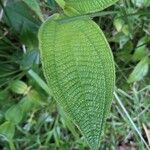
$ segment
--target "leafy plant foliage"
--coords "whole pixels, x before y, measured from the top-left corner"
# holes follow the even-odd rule
[[[95,150],[99,148],[100,138],[108,112],[109,111],[113,95],[114,87],[115,82],[114,81],[115,76],[114,72],[114,64],[110,48],[105,37],[103,33],[97,25],[91,20],[87,17],[64,22],[63,21],[64,19],[68,20],[66,16],[62,16],[56,13],[55,15],[46,21],[42,26],[39,33],[39,38],[43,69],[46,78],[49,86],[53,93],[54,98],[56,99],[66,112],[79,128],[85,137],[91,148],[91,149]],[[79,9],[86,8],[85,12],[97,11],[96,7],[98,2],[100,4],[99,6],[100,10],[106,7],[110,1],[105,1],[105,4],[101,1],[83,1],[83,3],[79,3],[82,1],[73,1],[75,7],[80,5]],[[71,6],[63,1],[57,1],[61,5],[62,9]],[[71,15],[76,11],[72,12],[67,11],[67,14]],[[116,1],[111,1],[112,3]]]
[[[81,0],[83,1],[79,0],[65,0],[66,4],[66,8],[67,6],[70,7],[71,7],[78,11],[78,12],[82,14],[94,12],[100,11],[110,6],[119,0]]]
[[[90,80],[86,86],[82,85],[88,81],[84,79],[89,75],[85,73],[82,77],[83,82],[77,83],[85,88],[82,92],[93,85],[99,85],[94,88],[100,87],[100,90],[105,88],[100,86],[99,75],[95,84],[95,73],[99,74],[101,69],[91,75],[91,71],[102,65],[108,67],[108,63],[104,64],[100,59],[104,60],[104,54],[109,56],[109,53],[105,54],[100,47],[101,43],[99,39],[106,42],[104,36],[100,35],[101,31],[98,26],[102,28],[111,46],[115,60],[116,74],[116,86],[110,115],[107,118],[105,126],[105,134],[102,133],[99,150],[126,149],[137,149],[144,150],[149,149],[148,143],[149,137],[148,133],[150,126],[150,105],[149,101],[150,93],[150,80],[149,76],[150,54],[150,26],[149,28],[150,17],[149,12],[150,4],[149,0],[121,0],[113,6],[106,9],[102,12],[93,12],[95,5],[86,6],[86,11],[90,6],[90,11],[86,13],[81,10],[75,5],[74,1],[52,0],[0,0],[0,149],[21,150],[33,150],[40,149],[45,150],[49,149],[54,150],[67,150],[71,149],[76,150],[89,150],[89,145],[80,131],[67,116],[69,116],[57,103],[63,105],[60,100],[55,101],[56,97],[56,92],[53,99],[54,87],[58,81],[55,76],[55,83],[47,85],[44,78],[42,68],[39,52],[38,31],[41,24],[48,16],[52,16],[43,26],[54,25],[56,28],[55,36],[61,38],[56,40],[62,47],[57,44],[60,52],[65,48],[63,55],[59,56],[58,51],[55,60],[61,59],[64,55],[64,62],[72,61],[76,62],[84,58],[84,66],[79,64],[72,64],[75,69],[82,75],[82,69],[89,73]],[[70,48],[73,43],[75,45],[71,50],[67,49],[67,42]],[[98,52],[96,55],[93,46],[97,46]],[[81,42],[82,49],[75,50]],[[91,149],[98,147],[98,141],[95,141],[95,145]],[[66,59],[66,52],[70,51],[69,56],[71,57]],[[60,37],[60,32],[64,33],[65,39]],[[55,49],[49,46],[51,55]],[[83,54],[90,54],[91,58],[87,60],[87,55]],[[51,58],[55,57],[50,55],[48,61],[52,62]],[[76,34],[81,35],[83,40],[79,40],[80,36],[75,36]],[[95,91],[91,94],[100,94],[99,88],[99,92]],[[66,92],[67,88],[63,88],[62,93]],[[110,49],[108,46],[106,51],[111,53]],[[62,72],[59,77],[60,79],[64,76]],[[49,42],[55,37],[51,35]],[[90,115],[89,117],[91,120],[96,122]],[[87,36],[83,36],[82,29]],[[90,16],[97,24],[91,21]],[[51,66],[52,69],[56,70],[56,67]],[[81,27],[86,23],[86,28]],[[63,85],[64,81],[58,80]],[[89,95],[85,98],[92,99]],[[70,87],[71,83],[64,87]],[[71,64],[67,63],[64,68]],[[71,39],[77,40],[74,43]],[[68,68],[64,73],[69,72]],[[86,47],[88,51],[84,53]],[[99,53],[103,53],[103,57],[99,54]],[[76,57],[77,53],[81,57]],[[54,71],[49,72],[54,75]],[[56,13],[60,13],[56,15],[51,15]],[[70,79],[70,73],[67,78]],[[48,66],[45,71],[49,70]],[[81,90],[80,86],[77,91]],[[53,27],[49,29],[51,32]],[[89,39],[85,39],[88,35]],[[87,43],[91,43],[89,47]],[[93,62],[93,55],[95,57]],[[67,91],[70,92],[71,88]],[[95,0],[91,0],[90,3]],[[93,36],[93,30],[95,31]],[[89,132],[87,135],[90,136]]]

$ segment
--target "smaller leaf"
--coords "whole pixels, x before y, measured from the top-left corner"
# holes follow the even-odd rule
[[[13,106],[7,110],[7,113],[6,111],[5,116],[6,120],[14,124],[18,124],[22,119],[23,115],[23,113],[20,106],[19,105],[15,105]]]
[[[7,121],[5,122],[4,123],[0,125],[0,135],[4,136],[6,139],[7,140],[9,140],[13,138],[15,131],[15,126],[11,123]]]
[[[8,91],[4,90],[2,91],[0,91],[0,103],[4,101],[4,100],[8,98],[9,94]]]
[[[23,81],[17,80],[15,81],[13,81],[10,85],[11,90],[16,93],[19,94],[24,94],[28,91],[28,87]]]
[[[51,11],[55,11],[57,7],[56,1],[54,0],[47,0],[48,6],[53,10]]]
[[[137,65],[134,69],[132,73],[130,75],[128,79],[128,83],[130,83],[141,80],[141,78],[142,80],[144,76],[148,73],[149,69],[149,60],[150,62],[149,57],[146,57],[142,59]]]
[[[124,25],[122,29],[122,32],[127,36],[129,36],[131,34],[129,28],[129,26],[128,25]]]
[[[6,16],[4,16],[4,18],[6,22],[6,24],[12,27],[17,33],[21,33],[21,32],[26,30],[28,29],[33,32],[37,32],[38,28],[41,23],[41,22],[37,16],[36,16],[34,11],[31,10],[28,6],[27,4],[22,1],[14,1],[16,2],[8,3],[8,4],[5,8],[6,14],[7,12],[8,17]]]
[[[40,106],[44,104],[45,103],[41,101],[43,100],[40,99],[42,99],[38,92],[35,90],[31,90],[28,94],[27,96],[29,100],[34,104],[32,105],[39,106]]]
[[[65,0],[66,4],[65,7],[68,8],[66,7],[71,7],[81,14],[93,13],[96,12],[101,11],[106,8],[112,5],[118,1],[119,0]]]
[[[118,18],[114,20],[114,25],[117,31],[120,32],[121,32],[124,25],[124,20],[120,18]]]
[[[136,48],[132,58],[134,62],[135,61],[138,61],[142,59],[146,56],[149,54],[147,53],[150,53],[147,49],[147,44],[145,43],[148,43],[150,39],[146,36],[142,38],[138,41],[137,48]]]
[[[23,0],[34,12],[38,15],[42,22],[43,21],[44,21],[42,13],[39,5],[37,1],[38,0]]]
[[[128,41],[125,45],[124,43],[122,50],[121,48],[121,52],[120,50],[117,55],[118,55],[119,59],[127,63],[130,61],[131,61],[132,55],[131,53],[133,49],[133,45],[132,41]]]
[[[142,7],[146,6],[146,7],[150,6],[150,1],[148,0],[132,0],[133,3],[138,7]]]
[[[23,44],[27,46],[25,47],[29,47],[27,48],[31,50],[33,49],[36,49],[38,45],[38,42],[36,32],[31,32],[34,30],[26,28],[23,27],[23,29],[20,33],[20,39]]]
[[[39,52],[36,50],[30,50],[32,51],[27,51],[27,53],[25,53],[22,60],[21,61],[21,69],[23,70],[27,70],[34,66],[36,64],[37,64],[39,57]]]
[[[25,96],[19,103],[21,109],[24,114],[26,114],[31,110],[34,108],[34,104],[33,103],[28,97],[29,96]]]
[[[29,70],[28,73],[35,81],[47,94],[52,95],[52,92],[48,86],[45,82],[37,73],[32,70]]]
[[[38,43],[37,37],[37,33],[38,29],[41,24],[41,21],[34,11],[30,9],[30,7],[23,1],[18,0],[20,1],[16,1],[8,2],[8,3],[5,8],[5,11],[7,15],[4,15],[4,21],[5,21],[7,25],[11,27],[14,32],[15,30],[15,32],[17,36],[16,38],[19,37],[23,43],[24,44],[29,47],[37,47]]]
[[[64,9],[65,5],[66,4],[64,0],[55,0],[62,9]]]

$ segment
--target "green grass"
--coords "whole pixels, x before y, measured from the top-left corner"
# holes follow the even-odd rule
[[[30,9],[26,12],[18,6],[16,6],[17,13],[14,13],[14,7],[10,0],[3,4],[1,3],[5,1],[0,0],[1,4],[0,11],[1,16],[0,19],[0,124],[6,123],[5,115],[8,109],[15,105],[21,107],[24,111],[22,118],[15,127],[15,133],[11,139],[12,130],[7,130],[4,135],[0,134],[0,149],[6,150],[10,149],[24,150],[50,150],[88,150],[88,147],[77,128],[68,119],[52,97],[44,79],[41,68],[41,63],[39,59],[39,54],[37,36],[38,29],[42,23],[36,15],[35,12],[22,3],[21,7]],[[148,75],[149,72],[145,69],[146,74],[142,73],[142,68],[137,71],[139,73],[133,75],[134,82],[129,83],[128,79],[137,64],[144,58],[149,56],[150,44],[150,26],[149,28],[150,20],[150,5],[149,0],[140,0],[138,4],[136,0],[120,0],[118,3],[102,12],[90,15],[101,27],[104,31],[109,41],[112,48],[116,64],[116,72],[117,76],[115,93],[110,115],[107,120],[103,137],[102,138],[100,150],[115,150],[120,147],[131,149],[134,148],[137,150],[145,150],[149,149],[148,144],[148,140],[143,127],[143,123],[150,130],[150,79]],[[45,20],[50,15],[60,10],[52,0],[48,0],[48,2],[44,1],[39,3]],[[12,83],[16,80],[21,80],[28,86],[27,91],[20,94],[13,90]],[[18,118],[18,113],[14,112],[14,118]],[[0,133],[4,133],[4,129],[0,128]]]

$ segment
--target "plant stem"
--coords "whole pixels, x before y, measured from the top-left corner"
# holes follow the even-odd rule
[[[7,141],[9,142],[9,144],[10,150],[15,150],[15,148],[14,144],[12,140]]]

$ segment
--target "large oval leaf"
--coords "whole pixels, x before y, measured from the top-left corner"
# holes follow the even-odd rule
[[[49,86],[53,92],[53,96],[59,103],[74,122],[79,128],[93,150],[97,149],[99,145],[100,138],[105,120],[111,104],[114,87],[114,65],[112,56],[111,51],[102,31],[100,29],[94,22],[87,18],[85,19],[72,21],[63,23],[58,20],[49,19],[41,28],[39,34],[39,38],[43,70]]]
[[[95,12],[100,11],[110,6],[119,0],[65,0],[66,4],[66,6],[67,6],[71,7],[70,6],[82,14]]]

